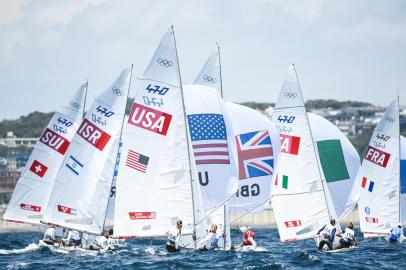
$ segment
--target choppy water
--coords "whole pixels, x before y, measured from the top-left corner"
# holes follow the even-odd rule
[[[210,269],[214,268],[225,269],[296,269],[300,268],[321,269],[395,269],[406,269],[406,244],[390,245],[383,239],[375,239],[361,240],[361,246],[357,249],[344,253],[327,254],[317,251],[312,240],[284,244],[279,242],[277,230],[273,229],[257,229],[256,234],[257,243],[267,251],[260,252],[244,252],[228,251],[198,252],[186,251],[176,254],[166,254],[164,247],[165,241],[159,240],[155,241],[135,239],[128,241],[126,249],[100,255],[67,254],[53,253],[48,248],[40,248],[35,244],[42,235],[38,233],[6,233],[0,234],[0,269],[118,269]],[[239,231],[232,232],[234,242],[238,241]]]

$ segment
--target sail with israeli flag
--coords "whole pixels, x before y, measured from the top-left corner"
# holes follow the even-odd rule
[[[114,224],[114,236],[120,238],[165,236],[176,224],[177,220],[183,220],[182,234],[192,234],[196,229],[196,223],[204,214],[197,184],[198,180],[193,167],[193,158],[190,154],[186,126],[186,118],[174,31],[172,26],[164,35],[142,77],[137,82],[138,86],[123,138],[123,146],[117,179]],[[193,248],[193,242],[188,246]]]
[[[309,124],[299,83],[294,65],[291,65],[272,114],[272,120],[280,130],[281,150],[278,160],[278,165],[275,171],[276,175],[273,183],[271,200],[281,241],[284,242],[307,239],[315,236],[320,228],[329,222],[329,218],[335,218],[336,216],[330,195],[320,169],[311,130]]]
[[[45,210],[56,176],[66,154],[67,150],[78,127],[83,117],[85,99],[88,82],[82,84],[65,106],[56,111],[34,148],[19,180],[16,186],[3,218],[6,220],[35,224],[41,224]]]
[[[218,46],[216,51],[212,52],[199,73],[194,82],[195,85],[205,85],[213,88],[221,92],[222,90],[221,66],[220,63],[220,50]]]
[[[402,177],[401,166],[405,163],[401,159],[402,155],[401,146],[399,116],[399,108],[398,99],[394,99],[391,103],[373,133],[365,154],[362,164],[357,176],[356,184],[358,185],[360,198],[358,204],[358,209],[361,231],[367,234],[386,234],[399,223],[405,223],[404,204],[402,208],[402,203],[405,199],[404,195],[406,191]]]
[[[122,129],[125,109],[131,77],[132,68],[124,69],[114,83],[101,93],[95,100],[86,115],[73,138],[62,165],[56,178],[48,205],[46,209],[43,221],[49,224],[55,224],[63,227],[93,234],[101,234],[103,230],[117,156],[120,137]]]
[[[280,146],[279,129],[266,116],[255,110],[241,105],[230,102],[225,103],[227,119],[230,124],[230,135],[232,143],[231,151],[233,156],[235,156],[235,166],[238,170],[238,182],[239,188],[236,197],[232,198],[229,203],[230,209],[234,212],[243,212],[251,210],[250,212],[257,213],[263,211],[267,205],[265,202],[270,198],[272,186],[272,180],[275,174],[275,168],[280,151]]]
[[[331,122],[319,115],[312,113],[308,113],[308,118],[321,168],[325,180],[327,184],[338,220],[342,220],[355,206],[358,200],[357,192],[353,188],[354,184],[360,164],[359,154],[346,136]]]

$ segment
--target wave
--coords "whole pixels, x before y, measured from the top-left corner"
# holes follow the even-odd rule
[[[20,249],[13,249],[9,250],[5,249],[0,249],[0,255],[16,254],[20,254],[32,252],[37,250],[40,248],[37,243],[32,243],[30,244],[24,248]]]

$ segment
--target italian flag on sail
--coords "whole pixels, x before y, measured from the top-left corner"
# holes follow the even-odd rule
[[[347,167],[345,161],[342,146],[340,140],[332,139],[334,140],[323,140],[317,142],[317,147],[321,165],[324,173],[325,177],[327,183],[336,181],[345,180],[350,178]]]
[[[288,189],[288,176],[286,175],[282,175],[282,185],[281,187],[285,189]],[[275,181],[275,186],[278,186],[279,184],[279,174],[277,174]]]

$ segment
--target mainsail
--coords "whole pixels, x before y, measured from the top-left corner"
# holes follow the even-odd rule
[[[35,146],[19,180],[16,186],[3,218],[7,220],[36,224],[41,224],[40,220],[42,219],[57,173],[61,165],[67,150],[83,116],[85,98],[87,87],[87,82],[79,87],[74,96],[67,105],[57,110]]]
[[[194,84],[199,85],[205,85],[213,88],[221,92],[222,90],[221,66],[220,65],[220,55],[219,46],[216,51],[212,52],[208,59],[207,60],[204,65],[194,82]]]
[[[101,234],[103,229],[118,150],[118,143],[122,128],[125,109],[130,82],[132,69],[125,69],[111,86],[98,96],[84,118],[73,139],[56,179],[44,218],[44,222],[59,225],[64,227],[94,234]]]
[[[236,197],[231,200],[229,204],[230,208],[233,212],[243,212],[251,210],[255,213],[262,212],[267,205],[265,202],[270,198],[272,185],[272,179],[274,175],[275,167],[280,151],[280,146],[279,129],[264,115],[257,111],[247,107],[230,102],[226,102],[226,115],[231,127],[229,131],[232,143],[231,152],[235,159],[235,166],[238,170],[239,188]]]
[[[173,28],[171,28],[163,37],[148,66],[143,75],[138,81],[138,86],[123,139],[124,143],[117,181],[114,223],[114,237],[145,237],[164,236],[175,226],[178,219],[183,221],[183,234],[190,234],[194,231],[196,221],[204,215],[198,195],[197,178],[193,175],[192,164],[189,154],[183,98],[177,53]]]
[[[358,203],[358,209],[360,221],[360,227],[362,232],[367,233],[383,234],[387,233],[400,222],[404,222],[404,214],[402,215],[401,203],[404,199],[404,184],[402,189],[400,166],[405,163],[400,161],[400,141],[399,108],[397,99],[390,104],[381,120],[375,129],[365,154],[362,165],[358,173],[356,182],[360,188],[360,199]]]
[[[322,172],[326,181],[336,213],[338,219],[341,220],[353,209],[358,200],[357,193],[352,190],[357,173],[360,166],[360,161],[359,154],[346,136],[332,123],[323,117],[313,113],[307,113],[309,122],[320,163]]]
[[[325,182],[322,177],[314,145],[311,131],[308,121],[302,95],[293,64],[289,69],[288,75],[283,85],[276,104],[275,109],[272,114],[273,122],[279,127],[281,142],[281,152],[279,156],[274,185],[272,188],[272,204],[281,240],[282,242],[305,239],[315,236],[318,230],[323,226],[328,223],[330,218],[335,218],[335,213],[328,190],[325,186]]]

